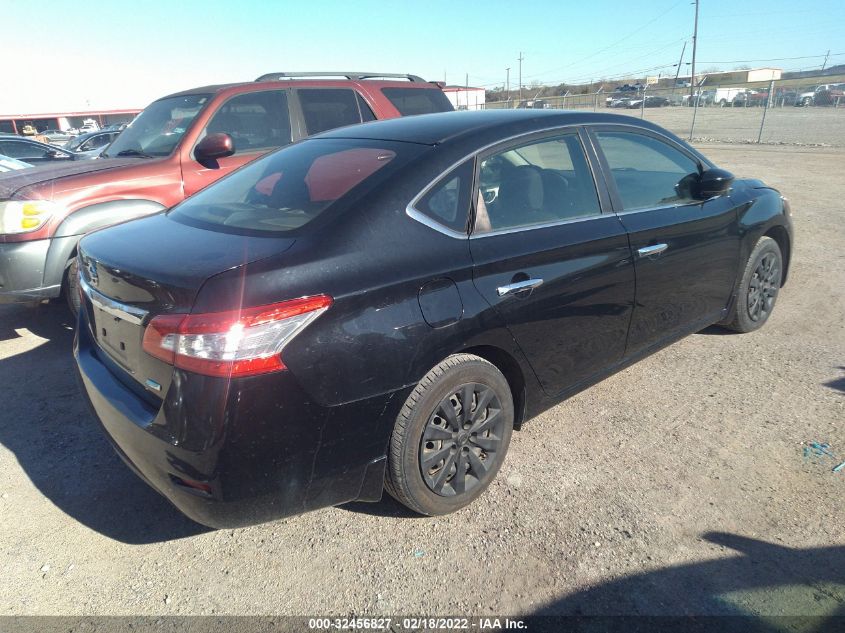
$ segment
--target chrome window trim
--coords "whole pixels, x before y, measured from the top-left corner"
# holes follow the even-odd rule
[[[471,237],[467,231],[459,232],[443,225],[416,209],[416,204],[444,177],[453,170],[468,160],[473,160],[482,153],[498,145],[527,136],[571,128],[575,128],[576,133],[581,124],[571,124],[559,125],[526,132],[500,139],[481,147],[466,155],[452,164],[446,169],[441,172],[433,179],[416,195],[412,199],[406,207],[406,214],[413,219],[445,235],[458,239],[466,239]],[[472,205],[473,196],[469,198]]]
[[[482,233],[474,233],[468,237],[472,240],[508,234],[539,229],[548,228],[598,219],[615,217],[615,214],[607,213],[598,213],[570,218],[554,221],[516,227],[499,229]]]
[[[616,211],[539,224],[487,232],[482,234],[455,231],[417,210],[415,206],[443,177],[469,159],[474,159],[494,147],[525,137],[553,132],[578,133],[578,129],[585,129],[588,134],[596,132],[596,127],[621,127],[653,134],[664,139],[671,145],[693,160],[704,162],[699,156],[692,154],[673,139],[660,131],[630,123],[608,122],[582,122],[553,126],[525,132],[500,139],[483,146],[464,156],[455,162],[429,182],[421,192],[416,195],[406,207],[406,213],[409,217],[442,234],[457,239],[470,239],[534,229],[545,228],[613,215],[615,216],[652,210],[667,207],[653,207],[628,211]],[[592,174],[594,183],[598,193],[599,184],[583,143],[583,139],[579,138]],[[705,165],[714,166],[706,160]],[[470,198],[472,205],[474,199],[472,194]]]
[[[81,289],[91,301],[93,305],[111,315],[136,325],[141,325],[148,314],[146,310],[125,304],[110,298],[100,292],[91,286],[80,276],[79,281]]]

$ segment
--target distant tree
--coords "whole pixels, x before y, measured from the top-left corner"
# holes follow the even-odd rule
[[[734,67],[733,70],[738,71],[747,70],[751,70],[751,66],[747,65],[740,65]]]

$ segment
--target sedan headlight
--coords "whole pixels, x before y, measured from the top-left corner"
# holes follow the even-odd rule
[[[0,202],[0,234],[15,234],[31,232],[42,228],[54,213],[57,207],[55,203],[45,200],[11,200]]]

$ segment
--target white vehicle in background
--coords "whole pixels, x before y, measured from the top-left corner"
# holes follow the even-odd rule
[[[734,101],[738,95],[745,93],[747,89],[743,87],[739,87],[735,88],[716,88],[714,103],[721,107],[725,107],[732,106]]]

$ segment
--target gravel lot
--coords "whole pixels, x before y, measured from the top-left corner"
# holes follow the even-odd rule
[[[714,328],[688,338],[541,415],[514,436],[507,462],[488,493],[472,506],[452,516],[433,519],[412,518],[388,497],[379,504],[353,504],[247,529],[208,532],[187,520],[128,471],[108,446],[77,395],[70,351],[72,332],[64,306],[0,306],[0,384],[4,386],[0,427],[0,614],[493,614],[566,613],[721,614],[845,614],[845,471],[831,472],[845,457],[845,254],[843,149],[715,144],[703,148],[716,162],[738,174],[756,176],[781,189],[793,203],[798,244],[789,281],[768,326],[753,335],[730,335]],[[845,111],[799,111],[796,116],[822,115],[843,124]],[[827,443],[837,459],[813,454],[810,442]],[[654,120],[675,115],[678,109],[655,112]]]

